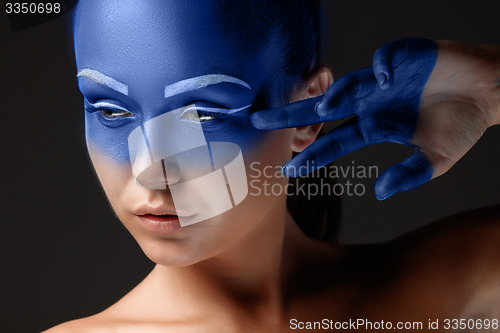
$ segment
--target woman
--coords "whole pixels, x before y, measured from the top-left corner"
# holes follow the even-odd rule
[[[403,323],[408,332],[416,330],[420,321],[423,332],[436,322],[445,331],[445,319],[474,318],[493,320],[500,316],[499,261],[500,226],[498,208],[455,217],[387,244],[347,247],[312,239],[303,234],[286,207],[286,191],[278,195],[254,195],[241,178],[261,179],[285,187],[289,179],[264,172],[265,167],[285,166],[294,153],[308,148],[283,170],[292,177],[301,173],[299,167],[306,159],[318,166],[372,142],[393,141],[418,146],[414,156],[380,177],[376,190],[379,199],[416,186],[447,171],[473,145],[489,126],[500,123],[498,80],[500,75],[499,48],[415,40],[400,41],[378,51],[373,67],[350,74],[332,86],[332,72],[317,63],[318,26],[314,1],[237,2],[212,0],[192,1],[105,1],[81,1],[75,14],[74,33],[79,86],[86,103],[86,139],[92,161],[114,211],[147,255],[156,265],[152,272],[124,298],[101,313],[54,327],[49,332],[97,331],[252,332],[287,331],[300,328],[319,329],[318,322],[332,330],[374,330],[368,323]],[[357,116],[313,145],[323,121],[351,116]],[[361,326],[343,325],[364,318]],[[229,198],[230,206],[212,198]],[[208,179],[201,187],[195,180]]]

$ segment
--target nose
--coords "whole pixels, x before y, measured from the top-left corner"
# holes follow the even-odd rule
[[[189,124],[181,120],[186,107],[167,112],[145,122],[132,131],[128,139],[129,152],[133,175],[138,185],[149,189],[164,189],[170,185],[195,178],[212,171],[213,164],[204,134],[200,124]]]
[[[170,186],[177,183],[181,181],[181,173],[180,166],[172,163],[167,168],[166,165],[167,162],[164,158],[163,160],[153,163],[137,174],[135,177],[137,185],[147,189],[164,190],[170,185]]]

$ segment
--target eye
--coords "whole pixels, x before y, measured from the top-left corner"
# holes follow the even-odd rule
[[[214,116],[207,113],[200,112],[195,110],[196,109],[191,109],[187,110],[182,114],[182,118],[188,119],[191,120],[198,122],[206,122],[215,119],[215,117]]]
[[[130,112],[123,110],[115,110],[105,109],[101,109],[100,111],[104,117],[109,118],[128,117],[132,116],[133,114]]]
[[[103,101],[95,103],[90,103],[85,99],[85,109],[91,113],[100,112],[103,117],[108,119],[124,117],[131,117],[134,115],[128,111],[124,108],[113,103],[107,102],[108,101]]]
[[[185,109],[181,115],[181,118],[194,122],[199,123],[207,123],[216,120],[224,120],[228,118],[227,112],[231,110],[220,106],[216,104],[200,101],[189,103],[189,106]]]

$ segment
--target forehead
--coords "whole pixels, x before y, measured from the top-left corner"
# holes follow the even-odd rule
[[[160,87],[191,77],[212,73],[240,74],[249,65],[247,51],[235,49],[234,44],[217,21],[224,15],[217,12],[217,7],[214,0],[181,1],[155,0],[143,0],[139,1],[123,0],[91,1],[80,1],[75,20],[74,32],[75,42],[75,52],[78,69],[91,68],[103,72],[120,81],[129,83],[131,77],[136,82],[145,82]]]

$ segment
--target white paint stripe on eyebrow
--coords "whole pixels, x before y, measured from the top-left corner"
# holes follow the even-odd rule
[[[77,73],[77,77],[85,77],[101,85],[103,85],[123,94],[124,95],[128,95],[128,87],[127,85],[112,78],[95,70],[90,69],[86,68]]]
[[[210,85],[213,85],[226,82],[237,84],[247,88],[251,89],[248,83],[237,78],[228,75],[220,74],[210,74],[180,81],[165,87],[164,97],[167,98],[186,92],[206,87]]]

